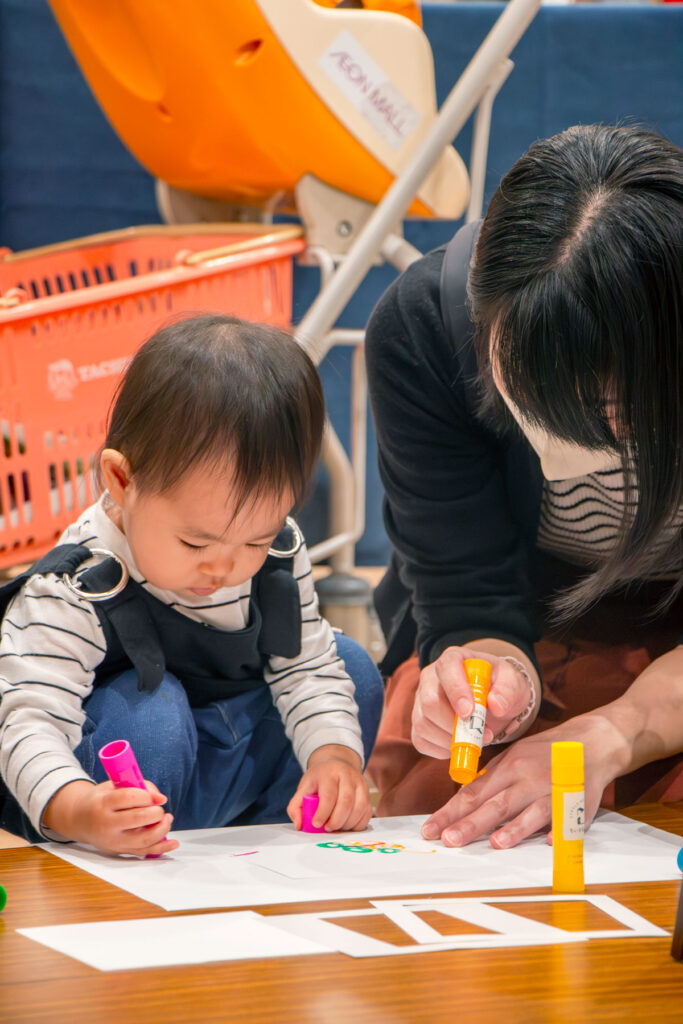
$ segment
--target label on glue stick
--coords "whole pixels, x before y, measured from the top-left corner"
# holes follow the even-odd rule
[[[563,839],[566,841],[583,840],[584,836],[585,810],[585,795],[583,790],[575,792],[564,792],[563,797]]]
[[[458,718],[454,739],[454,743],[466,743],[475,745],[481,749],[483,742],[483,735],[487,710],[485,706],[475,702],[473,714],[468,719]]]

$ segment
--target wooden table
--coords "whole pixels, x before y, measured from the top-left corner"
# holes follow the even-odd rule
[[[455,951],[355,960],[340,954],[103,973],[16,934],[19,927],[163,916],[165,912],[36,848],[0,851],[0,880],[8,892],[8,902],[0,918],[0,1021],[4,1024],[167,1024],[244,1021],[250,1024],[345,1024],[356,1021],[371,1024],[402,1024],[406,1022],[500,1024],[573,1024],[598,1022],[683,1024],[683,966],[670,958],[671,939],[612,939],[546,947]],[[678,881],[590,886],[588,892],[607,894],[671,932],[680,885]],[[631,816],[683,836],[683,803],[675,805],[631,808]],[[366,900],[288,905],[287,912],[369,907]],[[283,913],[280,907],[258,907],[259,912]],[[533,889],[528,894],[548,894],[548,889]]]

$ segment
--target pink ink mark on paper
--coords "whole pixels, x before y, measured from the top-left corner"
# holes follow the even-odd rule
[[[230,856],[236,857],[247,856],[255,854],[256,854],[260,851],[249,851],[247,852],[237,853]]]

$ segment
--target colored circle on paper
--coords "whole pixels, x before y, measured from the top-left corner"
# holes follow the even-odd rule
[[[679,868],[683,873],[683,846],[679,851],[677,859],[677,863]]]

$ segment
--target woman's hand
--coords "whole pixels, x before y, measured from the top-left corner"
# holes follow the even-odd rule
[[[130,787],[116,789],[110,781],[95,785],[80,779],[68,784],[57,792],[45,809],[42,824],[67,839],[89,844],[104,852],[135,855],[140,857],[155,856],[175,850],[179,844],[171,839],[164,841],[173,821],[172,815],[163,811],[162,806],[167,800],[152,782],[145,780],[146,790]]]
[[[466,647],[450,647],[434,662],[422,670],[413,709],[412,726],[412,742],[418,751],[434,758],[449,759],[455,717],[468,718],[474,710],[474,699],[463,664],[466,658],[479,658],[489,661],[492,666],[492,678],[489,692],[487,716],[483,739],[486,745],[507,729],[528,705],[531,696],[529,682],[511,663],[503,658]]]
[[[447,847],[460,847],[490,833],[491,846],[501,849],[512,847],[540,829],[547,828],[551,821],[551,746],[554,741],[571,740],[584,743],[586,814],[586,825],[590,824],[597,810],[604,788],[620,773],[628,755],[628,745],[607,717],[599,710],[576,718],[539,734],[520,739],[488,763],[486,774],[460,789],[457,794],[427,820],[422,829],[423,837],[430,840],[440,837]]]
[[[309,759],[307,768],[287,808],[287,812],[297,828],[301,828],[301,809],[303,796],[317,792],[319,799],[319,804],[312,823],[317,827],[324,826],[326,831],[360,831],[366,827],[372,814],[368,788],[362,773],[362,764],[358,755],[350,748],[333,745],[326,745],[315,750]]]

